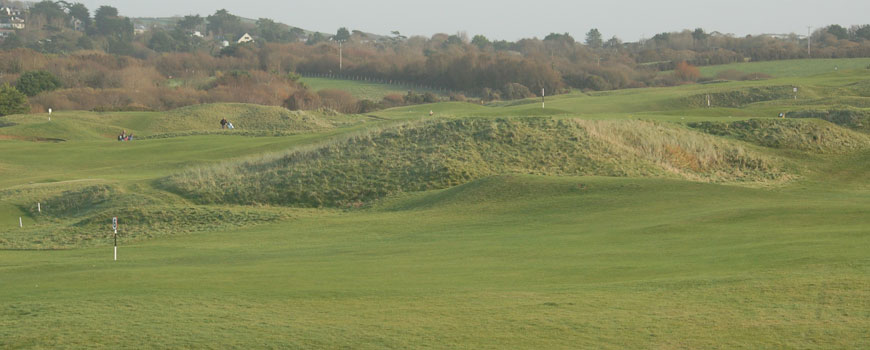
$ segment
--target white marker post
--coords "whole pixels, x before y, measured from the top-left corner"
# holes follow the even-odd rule
[[[48,120],[51,121],[52,108],[48,108]]]
[[[545,109],[545,90],[546,89],[542,88],[542,109]]]
[[[794,94],[794,98],[795,100],[797,99],[797,95],[798,89],[799,88],[795,87],[793,89]]]
[[[114,233],[113,238],[114,236],[114,260],[117,261],[117,248],[118,250],[117,243],[117,217],[113,217],[112,224]]]
[[[20,228],[23,228],[23,224],[22,217],[19,217],[19,224]]]
[[[38,212],[41,213],[41,204],[42,203],[38,202]]]

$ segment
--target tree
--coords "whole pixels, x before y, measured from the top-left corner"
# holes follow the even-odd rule
[[[87,27],[89,26],[91,21],[89,9],[82,3],[76,3],[69,6],[68,9],[69,15],[74,18],[79,20]]]
[[[66,14],[61,6],[57,3],[47,0],[45,0],[35,4],[30,10],[31,15],[40,15],[45,17],[48,22],[52,22],[56,20],[61,19],[61,20],[66,18]]]
[[[864,25],[856,28],[854,32],[855,37],[858,39],[870,40],[870,25]]]
[[[839,40],[843,40],[848,39],[849,35],[848,36],[848,31],[843,27],[839,25],[835,24],[834,24],[827,27],[826,30],[829,34],[833,35]]]
[[[472,38],[471,43],[481,49],[485,49],[487,47],[492,45],[492,44],[489,39],[482,35],[476,35]]]
[[[0,116],[25,113],[29,110],[27,97],[15,88],[6,83],[0,86]]]
[[[586,45],[592,48],[601,48],[602,44],[602,35],[597,28],[592,28],[586,35]]]
[[[623,42],[618,37],[614,36],[613,37],[604,43],[602,46],[606,48],[619,49],[623,47]]]
[[[692,33],[692,35],[695,45],[700,42],[705,42],[709,35],[701,28],[696,28]]]
[[[96,10],[94,21],[97,31],[97,33],[108,37],[116,42],[130,42],[133,38],[133,25],[129,18],[120,17],[116,8],[109,6],[102,6]]]
[[[118,16],[118,9],[110,6],[101,6],[96,10],[95,15],[95,20],[98,32],[104,35],[110,31],[108,19],[117,18]]]
[[[147,46],[153,50],[160,52],[170,52],[177,51],[178,46],[175,40],[172,36],[165,32],[161,30],[154,30],[150,40],[148,42]]]
[[[16,89],[28,96],[35,96],[41,92],[55,90],[61,86],[60,80],[55,76],[49,72],[45,71],[29,71],[20,76],[16,83]]]
[[[561,34],[555,33],[549,33],[544,39],[544,41],[564,41],[568,43],[569,44],[573,44],[575,43],[575,39],[568,33]]]
[[[176,28],[185,31],[193,31],[204,23],[205,19],[198,15],[188,15],[179,20],[176,24]]]
[[[225,9],[217,10],[214,15],[211,15],[206,18],[208,22],[207,26],[207,30],[211,33],[218,36],[224,37],[227,35],[234,36],[241,31],[241,21],[239,17],[231,14]]]
[[[343,27],[338,29],[336,34],[333,38],[334,41],[342,42],[346,42],[350,37],[350,33],[347,28]]]
[[[282,40],[282,38],[286,37],[286,34],[279,24],[272,20],[267,18],[259,18],[256,23],[258,35],[265,40],[271,42],[277,42]]]
[[[310,35],[307,41],[306,42],[307,45],[314,45],[321,42],[327,41],[327,37],[319,32],[315,32],[314,34]]]

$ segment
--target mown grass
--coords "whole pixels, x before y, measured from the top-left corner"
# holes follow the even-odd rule
[[[305,77],[299,80],[304,83],[316,91],[331,89],[346,91],[358,99],[366,99],[374,101],[379,101],[384,97],[392,94],[405,95],[410,91],[414,91],[418,93],[430,92],[440,94],[441,92],[435,90],[425,89],[397,84],[381,83],[368,81]]]
[[[491,106],[452,103],[407,107],[373,113],[376,118],[319,115],[334,126],[292,134],[278,130],[244,137],[192,130],[162,131],[155,128],[156,113],[56,112],[50,125],[45,115],[5,117],[18,125],[0,127],[0,301],[0,348],[286,348],[663,349],[858,349],[870,347],[870,274],[868,213],[870,209],[870,150],[842,145],[867,137],[819,120],[770,120],[782,111],[830,121],[861,132],[860,117],[870,105],[862,83],[870,77],[865,70],[761,81],[567,95],[548,98],[546,111],[534,103]],[[402,174],[426,163],[445,167],[447,178],[462,180],[421,192],[396,191],[357,210],[293,209],[263,205],[204,205],[155,185],[155,180],[197,168],[269,165],[293,154],[307,154],[260,190],[282,193],[281,181],[305,179],[316,189],[351,190],[372,185],[371,179],[420,179],[425,172]],[[797,85],[804,95],[708,108],[687,105],[690,96]],[[119,127],[160,138],[122,143],[110,139]],[[111,216],[121,219],[119,262],[111,261]],[[613,170],[618,177],[574,176],[586,165]],[[743,186],[746,180],[782,176],[775,186]],[[703,122],[726,135],[710,135],[683,124]],[[343,169],[349,176],[317,177],[316,171]],[[211,112],[206,112],[201,128],[210,128]],[[416,122],[431,110],[437,120]],[[34,142],[40,138],[63,138],[65,142]],[[33,212],[36,201],[46,204],[43,213]],[[743,168],[757,161],[768,168]],[[236,184],[214,176],[213,183]],[[315,156],[325,148],[331,157]]]
[[[861,348],[868,345],[864,330],[870,325],[870,262],[865,258],[869,232],[863,215],[869,207],[866,192],[834,195],[820,191],[755,189],[667,180],[523,176],[494,178],[448,190],[403,199],[380,210],[340,214],[320,213],[279,224],[129,244],[122,239],[119,262],[112,263],[110,247],[52,252],[5,252],[0,255],[4,288],[0,289],[0,341],[5,347],[130,348],[152,347],[381,348],[607,348]]]
[[[837,72],[841,70],[855,70],[866,69],[870,63],[870,58],[860,58],[856,59],[810,59],[783,61],[773,61],[742,63],[699,67],[703,76],[713,76],[722,71],[731,70],[735,70],[747,73],[762,73],[770,75],[777,78],[783,78],[804,77],[828,73]]]

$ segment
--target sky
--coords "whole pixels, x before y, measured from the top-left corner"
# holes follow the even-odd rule
[[[625,41],[636,41],[659,33],[698,28],[743,36],[748,34],[783,33],[806,34],[808,25],[817,28],[833,24],[847,26],[870,23],[870,0],[791,1],[775,0],[661,0],[657,1],[637,0],[562,1],[550,0],[523,1],[463,0],[412,1],[406,0],[367,0],[347,1],[325,0],[289,1],[263,0],[69,0],[84,3],[93,13],[101,4],[118,8],[122,15],[133,17],[164,17],[193,14],[205,16],[223,8],[236,15],[254,19],[264,17],[308,30],[333,33],[340,27],[388,36],[391,31],[398,31],[407,36],[417,35],[430,36],[437,33],[455,34],[464,31],[471,37],[480,33],[493,40],[515,40],[534,37],[542,38],[551,32],[568,33],[581,41],[590,28],[598,28],[605,39],[616,36]]]

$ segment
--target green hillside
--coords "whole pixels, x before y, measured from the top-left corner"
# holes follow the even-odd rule
[[[846,70],[849,60],[835,72],[776,77],[768,80],[548,96],[545,110],[537,99],[487,105],[455,102],[401,107],[358,116],[237,104],[199,105],[166,112],[63,112],[0,117],[0,349],[281,348],[594,349],[861,349],[870,347],[870,224],[870,196],[869,69]],[[111,218],[119,217],[119,260],[113,261]],[[121,129],[140,136],[129,143],[114,140]],[[801,71],[806,61],[785,61],[782,70]],[[223,117],[235,123],[235,130],[222,130],[217,123]]]

